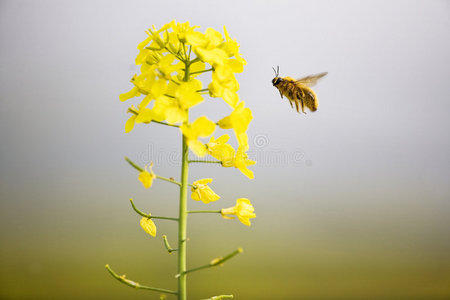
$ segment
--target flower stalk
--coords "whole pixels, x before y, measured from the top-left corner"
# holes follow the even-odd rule
[[[178,300],[186,300],[187,295],[186,282],[186,252],[187,233],[186,235],[187,227],[187,198],[188,176],[188,170],[189,166],[188,162],[188,148],[184,134],[182,140],[182,164],[181,177],[180,196],[179,205],[178,244],[178,274],[183,274],[178,277]]]
[[[239,98],[237,93],[239,86],[234,74],[242,72],[246,62],[239,53],[239,44],[229,36],[224,26],[224,35],[209,27],[204,34],[194,30],[198,27],[173,21],[159,29],[154,26],[146,32],[148,37],[137,46],[139,53],[136,58],[136,65],[141,65],[141,74],[134,75],[131,82],[134,86],[131,90],[120,95],[120,101],[126,101],[132,98],[141,97],[140,104],[130,106],[127,111],[131,115],[125,124],[125,133],[132,131],[135,125],[156,123],[175,128],[181,133],[181,171],[179,182],[173,178],[160,176],[153,171],[153,163],[142,166],[125,157],[126,162],[140,173],[137,178],[147,190],[151,188],[156,178],[179,186],[178,217],[156,216],[139,210],[131,198],[130,203],[133,210],[141,217],[140,226],[148,235],[156,237],[158,225],[155,221],[163,220],[176,221],[178,226],[177,248],[172,248],[166,235],[162,236],[167,253],[177,252],[178,259],[176,276],[177,284],[177,291],[145,286],[125,278],[125,275],[118,275],[106,264],[107,271],[120,282],[135,288],[176,295],[178,300],[187,300],[187,275],[192,272],[220,265],[243,251],[240,248],[225,256],[214,259],[209,264],[187,269],[187,223],[189,214],[216,213],[227,219],[237,218],[241,223],[250,226],[250,218],[254,218],[253,207],[247,198],[239,198],[235,206],[224,209],[200,210],[188,210],[188,191],[191,199],[209,205],[222,198],[211,188],[212,178],[198,178],[189,184],[189,163],[219,164],[223,167],[234,167],[249,178],[253,179],[253,172],[247,168],[255,163],[246,156],[249,149],[246,130],[253,117],[251,112]],[[206,116],[201,116],[190,122],[189,113],[191,108],[205,101],[204,97],[221,98],[231,108],[231,113],[219,120],[211,120]],[[216,139],[213,135],[217,128],[224,130],[233,129],[238,145],[237,149],[227,143],[230,137],[227,133]],[[197,77],[205,77],[204,73],[210,73],[211,81],[206,86]],[[234,295],[221,295],[208,298],[211,300],[231,299]],[[190,160],[189,151],[198,157]],[[201,140],[210,137],[209,142]]]
[[[165,220],[178,221],[178,218],[167,217],[161,216],[155,216],[148,214],[145,213],[139,210],[135,205],[133,201],[134,200],[130,198],[130,202],[134,211],[138,214],[144,217],[151,219],[161,219]]]
[[[143,289],[158,292],[170,294],[175,294],[176,296],[177,292],[175,291],[166,289],[158,288],[142,285],[126,278],[125,275],[119,275],[111,269],[109,265],[107,264],[106,263],[105,267],[108,271],[114,278],[128,286],[138,289]]]
[[[185,135],[182,135],[182,156],[181,178],[179,211],[178,244],[178,274],[183,274],[178,277],[178,300],[187,300],[186,277],[186,255],[187,249],[186,245],[187,241],[187,202],[188,180],[189,167],[188,158],[188,150],[187,139]],[[185,82],[189,81],[189,62],[185,62],[185,73],[184,80]]]
[[[243,250],[242,248],[238,248],[238,249],[229,254],[224,257],[221,257],[214,259],[208,264],[193,268],[185,271],[184,274],[182,273],[177,274],[176,277],[178,277],[178,278],[182,276],[192,272],[201,270],[221,265],[226,261],[230,259],[238,254],[243,252]]]

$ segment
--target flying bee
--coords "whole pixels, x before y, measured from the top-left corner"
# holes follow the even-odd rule
[[[311,112],[316,111],[318,107],[318,103],[317,96],[313,90],[310,87],[315,85],[319,79],[323,77],[329,73],[325,72],[296,79],[289,77],[279,77],[279,66],[277,66],[277,70],[273,69],[275,73],[275,77],[272,79],[272,83],[279,91],[282,99],[284,95],[288,99],[292,108],[294,103],[298,113],[300,106],[302,111],[305,114],[305,106],[310,109]]]

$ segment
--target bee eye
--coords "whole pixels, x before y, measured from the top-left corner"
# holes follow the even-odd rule
[[[278,83],[282,81],[282,79],[278,77],[274,77],[276,78],[273,78],[272,83],[274,86],[278,84]]]

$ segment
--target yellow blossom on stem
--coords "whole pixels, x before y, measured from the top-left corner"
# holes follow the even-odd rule
[[[242,173],[250,179],[253,179],[254,177],[253,171],[250,170],[246,167],[249,166],[254,165],[256,162],[252,160],[248,159],[248,155],[247,154],[241,146],[240,146],[237,151],[234,160],[234,167],[238,168]]]
[[[248,137],[246,132],[250,123],[253,118],[251,110],[249,108],[245,108],[245,102],[241,101],[238,105],[229,116],[222,118],[218,123],[219,127],[223,129],[232,129],[235,133],[238,142],[243,151],[245,152],[249,149],[248,141]]]
[[[189,22],[181,23],[172,21],[174,22],[171,23],[171,27],[173,31],[177,36],[177,39],[182,43],[186,43],[186,34],[193,32],[196,28],[199,28],[199,26],[192,26],[192,28],[189,24]]]
[[[201,200],[202,202],[206,204],[217,200],[221,197],[217,195],[207,184],[212,182],[214,180],[210,178],[204,178],[206,179],[201,179],[196,181],[192,184],[191,191],[192,192],[191,197],[192,199],[197,201]]]
[[[251,110],[249,108],[245,108],[245,102],[241,101],[238,105],[229,116],[225,117],[218,122],[219,127],[223,129],[231,129],[231,128],[235,131],[236,135],[247,131],[249,124],[253,118]]]
[[[234,165],[234,161],[235,151],[231,145],[226,143],[230,138],[228,134],[225,134],[216,139],[215,140],[214,136],[210,138],[210,140],[206,145],[208,153],[213,157],[220,161],[224,167],[230,167]]]
[[[233,219],[235,215],[239,220],[239,221],[245,225],[249,226],[251,225],[250,218],[255,218],[256,216],[254,213],[254,208],[250,201],[251,200],[249,200],[245,198],[240,198],[236,200],[236,205],[232,207],[223,209],[221,211],[222,216],[227,219]]]
[[[154,179],[156,178],[156,176],[153,172],[151,168],[152,168],[152,165],[150,165],[149,170],[150,168],[150,173],[147,169],[147,166],[145,166],[145,169],[141,172],[140,173],[138,177],[138,180],[141,181],[145,188],[147,189],[151,187]]]
[[[178,99],[180,106],[184,109],[188,109],[202,102],[204,98],[197,91],[202,88],[202,81],[195,79],[188,82],[181,82],[175,92],[174,96]]]
[[[199,137],[207,137],[213,134],[215,129],[215,123],[210,120],[207,117],[203,116],[196,119],[192,124],[183,124],[179,127],[181,131],[187,140],[187,144],[192,151],[198,156],[202,157],[207,154],[207,150],[205,144],[198,140]]]
[[[161,121],[166,120],[170,124],[181,123],[187,121],[187,111],[181,108],[177,99],[172,98],[163,96],[156,100],[154,105],[152,109],[152,118],[157,121]]]
[[[140,221],[140,225],[143,229],[146,232],[150,235],[154,237],[156,236],[156,232],[157,232],[156,226],[151,218],[143,217]]]

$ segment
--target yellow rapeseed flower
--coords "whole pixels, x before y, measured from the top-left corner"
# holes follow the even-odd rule
[[[178,99],[180,107],[184,109],[188,109],[202,102],[204,98],[197,91],[202,88],[202,81],[195,79],[185,82],[181,82],[175,91],[175,97]]]
[[[191,193],[192,191],[191,197],[192,199],[197,201],[201,200],[202,202],[206,204],[217,200],[221,197],[217,195],[207,184],[212,182],[214,180],[210,178],[204,178],[206,179],[201,179],[196,181],[192,184]]]
[[[251,110],[249,108],[245,108],[245,102],[241,101],[238,105],[233,111],[230,115],[218,121],[218,125],[223,129],[228,129],[232,128],[235,131],[236,135],[247,131],[249,124],[253,118]]]
[[[145,169],[141,172],[140,173],[138,177],[138,180],[142,182],[142,183],[146,189],[151,187],[154,179],[156,178],[156,176],[153,172],[152,170],[152,166],[150,164],[149,170],[150,168],[150,173],[147,169],[147,166],[145,166]]]
[[[238,168],[242,173],[250,179],[254,179],[254,176],[253,171],[250,170],[246,167],[249,166],[254,165],[256,162],[252,160],[248,159],[248,156],[244,149],[240,146],[237,151],[233,163],[234,163],[234,167]]]
[[[216,139],[215,140],[214,136],[210,138],[210,141],[206,144],[208,153],[213,157],[220,161],[224,167],[230,167],[234,165],[234,161],[235,151],[231,145],[226,143],[230,138],[228,134],[225,134]]]
[[[221,211],[222,216],[227,219],[233,219],[233,216],[237,216],[237,217],[242,224],[249,226],[251,225],[250,218],[255,218],[256,216],[254,213],[254,208],[250,201],[251,200],[249,200],[245,198],[240,198],[236,200],[236,205],[232,207],[223,209]]]
[[[207,137],[213,134],[215,130],[215,123],[210,120],[205,116],[197,118],[192,124],[183,124],[179,127],[181,131],[187,140],[187,144],[189,147],[197,156],[202,157],[207,154],[207,150],[205,144],[198,140],[199,137]]]
[[[163,96],[156,100],[154,105],[152,109],[152,118],[157,121],[161,121],[166,120],[170,124],[181,123],[187,121],[187,111],[181,108],[177,99],[166,97],[168,96]]]
[[[238,105],[229,116],[225,117],[218,122],[219,127],[223,129],[233,129],[240,147],[241,147],[245,153],[249,149],[248,142],[248,137],[246,132],[250,123],[253,118],[251,110],[249,108],[245,108],[245,102],[241,101]]]

